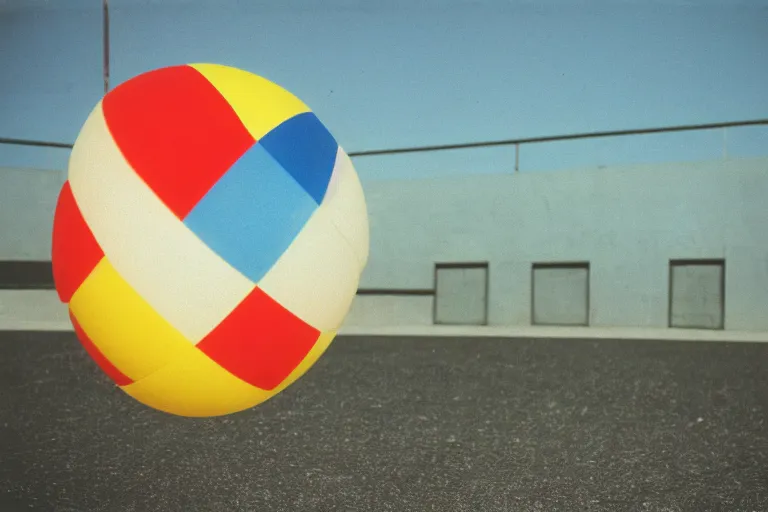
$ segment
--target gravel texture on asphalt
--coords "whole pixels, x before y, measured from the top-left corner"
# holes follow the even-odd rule
[[[275,398],[251,410],[225,417],[198,420],[171,416],[143,407],[111,384],[81,348],[72,333],[0,333],[0,511],[90,512],[261,511],[692,511],[768,511],[768,344],[598,340],[340,337],[304,377]]]

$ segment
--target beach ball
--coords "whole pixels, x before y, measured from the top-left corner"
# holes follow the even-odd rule
[[[274,396],[302,376],[327,349],[347,315],[368,257],[369,235],[364,191],[348,155],[311,109],[290,92],[263,77],[235,68],[214,64],[170,66],[140,74],[109,91],[88,115],[72,149],[65,183],[59,196],[53,222],[52,259],[55,285],[61,301],[67,305],[77,337],[90,356],[123,392],[149,407],[175,415],[198,417],[225,415],[251,408]]]

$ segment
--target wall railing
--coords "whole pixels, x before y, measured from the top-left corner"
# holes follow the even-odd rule
[[[503,146],[515,146],[515,171],[519,171],[519,161],[520,147],[524,145],[551,142],[626,136],[679,132],[688,132],[764,125],[768,127],[768,118],[727,122],[682,125],[648,128],[587,132],[558,135],[493,140],[437,145],[431,145],[355,151],[349,152],[349,156],[354,158],[403,154],[434,152],[451,150],[476,149]],[[71,149],[74,145],[70,143],[0,137],[0,144],[5,145],[52,148]]]

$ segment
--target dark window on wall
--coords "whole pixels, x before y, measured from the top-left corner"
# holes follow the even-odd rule
[[[24,290],[41,289],[54,289],[54,284],[51,261],[0,261],[0,289]]]
[[[462,325],[488,325],[488,303],[489,275],[488,262],[477,263],[468,262],[466,263],[439,263],[435,265],[435,281],[434,324]]]
[[[705,259],[699,260],[691,259],[689,260],[671,260],[669,268],[669,327],[676,328],[690,328],[719,330],[724,328],[725,304],[725,261],[721,259]]]
[[[532,264],[531,287],[531,317],[533,325],[556,326],[589,326],[590,296],[590,267],[588,262],[563,262],[561,263],[536,263]]]

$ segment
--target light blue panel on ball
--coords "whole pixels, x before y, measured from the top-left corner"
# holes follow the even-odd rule
[[[209,191],[184,220],[185,224],[204,242],[231,265],[254,282],[258,282],[269,270],[296,237],[318,205],[313,199],[259,143],[250,148]]]

